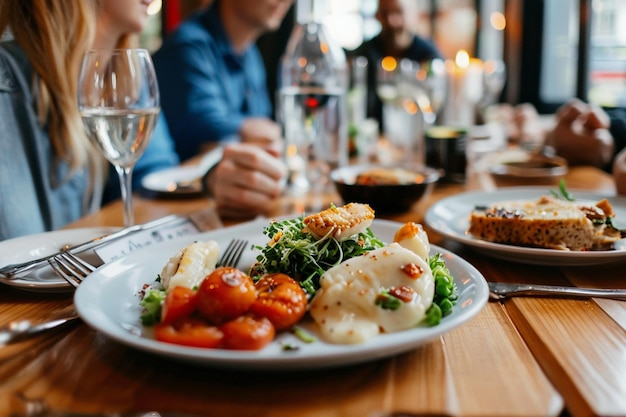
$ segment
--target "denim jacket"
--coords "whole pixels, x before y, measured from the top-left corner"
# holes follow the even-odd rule
[[[32,89],[33,69],[22,49],[14,41],[0,42],[0,240],[58,229],[86,215],[91,209],[99,207],[102,202],[100,193],[88,196],[89,174],[87,170],[77,172],[68,178],[69,166],[55,157],[46,128],[38,122]],[[145,155],[137,163],[133,177],[136,184],[149,172],[175,165],[178,161],[165,125],[160,122]],[[111,198],[116,198],[115,189],[119,194],[119,184],[110,182]]]

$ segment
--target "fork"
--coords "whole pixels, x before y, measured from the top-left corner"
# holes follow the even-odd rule
[[[95,271],[96,267],[68,251],[66,251],[58,254],[49,259],[48,262],[56,274],[65,280],[74,287],[78,287],[83,280],[91,273]]]
[[[248,244],[248,241],[244,239],[233,239],[229,244],[225,250],[223,254],[217,264],[218,267],[230,266],[231,267],[236,267],[241,258],[242,255]]]

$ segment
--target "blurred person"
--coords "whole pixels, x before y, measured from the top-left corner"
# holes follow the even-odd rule
[[[104,195],[105,179],[112,169],[87,138],[78,109],[77,101],[78,75],[84,51],[92,47],[104,48],[131,46],[131,35],[143,29],[147,16],[148,0],[86,0],[67,2],[39,0],[3,0],[0,4],[0,32],[11,31],[13,39],[0,43],[0,138],[3,148],[0,158],[0,240],[58,229],[99,208],[106,199]],[[284,168],[264,153],[249,159],[250,149],[224,151],[224,158],[207,176],[208,189],[215,194],[218,206],[228,210],[232,207],[233,195],[242,195],[236,213],[254,213],[259,211],[280,192],[279,180],[284,174]],[[137,164],[134,177],[137,184],[146,173],[174,165],[178,162],[167,128],[161,118],[146,152]],[[234,181],[220,181],[221,175],[232,176],[231,167],[245,158],[244,179],[249,182],[244,186]],[[259,188],[248,193],[240,193],[245,186]],[[119,184],[113,184],[110,189],[119,191]],[[11,21],[21,23],[11,26]]]
[[[147,16],[146,1],[87,0],[78,2],[52,2],[40,0],[3,0],[0,6],[0,33],[10,30],[13,39],[0,43],[0,112],[4,115],[0,121],[0,140],[3,144],[3,151],[0,155],[0,193],[3,197],[0,203],[0,239],[53,230],[61,227],[99,208],[103,201],[108,173],[112,169],[87,138],[78,109],[77,100],[78,74],[84,52],[95,44],[99,47],[129,46],[131,39],[125,35],[141,30]],[[178,160],[169,140],[160,140],[155,132],[155,139],[146,151],[145,158],[137,163],[136,181],[149,172],[176,164]],[[119,197],[119,184],[114,184],[106,189],[117,191],[118,195],[110,195],[106,198]],[[116,14],[122,7],[125,12]]]
[[[266,76],[263,61],[255,43],[262,34],[278,29],[293,0],[216,0],[207,8],[195,14],[181,24],[164,42],[161,48],[155,53],[154,58],[162,99],[162,108],[168,121],[178,154],[184,160],[217,143],[239,142],[260,144],[276,148],[275,144],[282,141],[280,126],[271,119],[273,112],[267,89]]]
[[[348,57],[365,56],[368,61],[368,67],[367,82],[368,86],[367,97],[367,117],[376,118],[382,125],[382,103],[376,92],[377,76],[377,67],[381,59],[387,56],[392,56],[398,60],[406,58],[418,62],[442,57],[441,53],[432,41],[421,37],[411,31],[408,21],[411,17],[411,12],[415,10],[415,2],[411,0],[379,0],[378,7],[375,17],[380,22],[381,32],[375,37],[365,42],[359,47],[353,51],[348,51]]]

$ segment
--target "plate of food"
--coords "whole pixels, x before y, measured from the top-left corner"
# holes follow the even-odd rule
[[[110,234],[117,228],[83,228],[67,229],[24,236],[0,242],[0,266],[24,262],[41,258],[57,253],[65,247],[72,246],[102,236]],[[0,277],[0,281],[4,284],[24,290],[40,292],[62,292],[73,291],[73,287],[55,274],[51,267],[45,266],[31,270],[23,275],[11,279]],[[99,264],[102,262],[97,259],[87,259],[91,262]],[[95,253],[91,257],[96,258]]]
[[[567,191],[562,186],[556,189],[545,187],[516,187],[502,188],[492,192],[470,191],[443,199],[431,206],[425,216],[425,223],[440,234],[492,257],[528,264],[558,266],[584,266],[626,261],[626,240],[622,239],[620,223],[626,225],[626,198],[604,195],[578,190]]]
[[[330,232],[320,236],[314,226],[302,235],[304,216],[274,220],[261,219],[168,242],[152,247],[150,251],[139,250],[122,259],[106,264],[88,277],[77,290],[74,301],[81,318],[90,326],[111,338],[128,346],[157,355],[208,366],[254,370],[291,370],[343,366],[384,358],[416,348],[465,323],[479,312],[489,298],[485,278],[470,264],[451,252],[425,242],[426,235],[421,226],[374,219],[359,231],[341,228],[343,236]],[[312,242],[316,249],[301,251],[317,256],[318,274],[306,272],[310,266],[299,265],[295,274],[286,269],[284,276],[294,275],[299,288],[306,294],[306,310],[296,322],[280,327],[272,314],[263,314],[255,302],[238,312],[247,318],[252,310],[259,319],[268,318],[277,330],[272,339],[258,349],[232,348],[226,328],[241,317],[215,315],[215,301],[225,298],[211,298],[212,286],[205,284],[213,277],[224,273],[224,268],[215,266],[218,251],[223,251],[234,237],[246,239],[248,244],[237,266],[237,276],[255,277],[256,284],[273,275],[285,248],[303,247]],[[364,302],[357,294],[369,293],[367,288],[350,293],[344,288],[362,285],[366,281],[385,283],[367,303],[367,313],[363,315],[345,310],[338,311],[329,305],[341,304],[344,308]],[[174,338],[200,320],[205,331],[221,333],[219,344],[209,345]],[[171,312],[187,310],[171,301],[177,291],[184,288],[197,299],[192,310],[170,320]],[[152,311],[147,300],[162,295],[161,311],[154,316],[156,324],[146,322]],[[389,259],[405,260],[390,274]],[[244,298],[238,295],[233,302],[222,302],[232,307]],[[230,274],[228,289],[244,287],[234,283]],[[406,280],[402,285],[385,281],[392,279]],[[406,230],[419,230],[419,244],[415,244],[417,235]],[[357,282],[346,284],[354,276],[364,278]],[[340,256],[330,261],[334,266],[324,264],[333,256]],[[338,295],[343,303],[335,303]],[[258,289],[258,301],[263,291]]]

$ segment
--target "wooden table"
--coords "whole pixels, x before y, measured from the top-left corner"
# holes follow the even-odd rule
[[[82,323],[31,340],[0,348],[0,416],[6,416],[27,402],[44,401],[54,409],[78,412],[115,412],[145,410],[174,411],[210,416],[332,417],[421,416],[626,416],[626,302],[596,299],[516,298],[503,303],[490,302],[474,319],[424,346],[393,358],[336,369],[288,373],[226,371],[187,364],[143,353],[112,341]],[[538,282],[596,287],[626,287],[625,266],[577,267],[530,266],[490,258],[446,240],[427,228],[432,242],[454,251],[474,265],[489,281]],[[0,290],[0,324],[24,317],[40,317],[71,303],[71,294],[34,294],[3,286]],[[212,203],[206,199],[164,200],[135,198],[136,220],[142,222],[175,212],[212,214]],[[430,196],[407,213],[389,218],[394,220],[422,222],[425,211],[434,201],[470,188],[491,189],[495,185],[484,177],[470,179],[466,185],[438,185]],[[612,177],[592,168],[572,168],[566,178],[568,187],[614,194]],[[116,203],[70,226],[119,226],[122,222],[121,205]],[[294,210],[304,203],[286,197],[270,210],[270,216]],[[226,225],[238,222],[224,219]],[[339,201],[333,194],[327,199]]]

